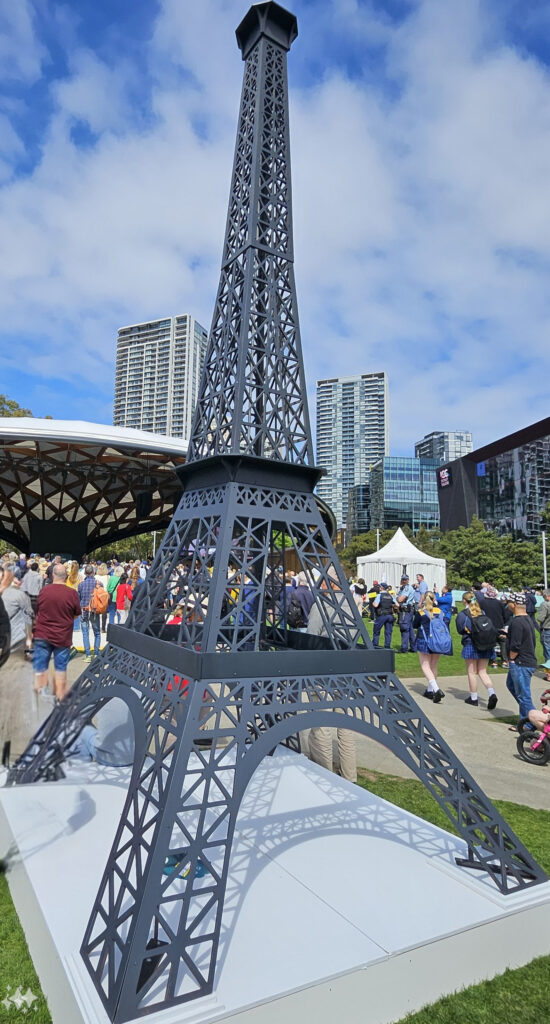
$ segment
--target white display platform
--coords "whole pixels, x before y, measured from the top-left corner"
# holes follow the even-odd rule
[[[466,855],[463,842],[314,765],[304,757],[280,749],[257,769],[241,807],[232,854],[214,994],[146,1018],[156,1024],[207,1022],[236,1016],[242,1024],[268,1024],[309,1020],[324,1024],[340,1019],[350,1024],[386,1024],[446,994],[550,952],[550,882],[512,896],[502,896],[488,877],[455,866],[454,857]],[[0,789],[0,856],[7,857],[9,884],[55,1024],[106,1024],[107,1018],[78,952],[124,800],[129,771],[71,763],[64,781]]]

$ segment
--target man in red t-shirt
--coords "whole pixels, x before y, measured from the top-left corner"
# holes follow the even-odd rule
[[[35,675],[35,692],[39,692],[47,685],[49,664],[52,653],[54,661],[54,695],[59,700],[63,699],[67,690],[67,668],[72,640],[74,621],[82,612],[76,591],[65,585],[67,574],[63,564],[54,564],[52,572],[52,586],[43,587],[38,596],[36,620],[34,630],[34,647],[33,664]]]

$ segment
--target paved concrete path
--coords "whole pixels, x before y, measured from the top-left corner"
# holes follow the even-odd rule
[[[449,677],[441,681],[446,697],[436,707],[422,696],[425,686],[421,679],[404,679],[404,684],[424,712],[489,797],[509,800],[536,808],[550,809],[550,765],[543,767],[531,766],[520,758],[516,750],[516,734],[509,731],[507,725],[499,722],[499,718],[517,714],[517,707],[505,687],[505,675],[493,676],[499,701],[494,713],[487,712],[485,695],[481,695],[479,709],[463,704],[467,691],[465,677]],[[12,760],[21,753],[41,722],[51,710],[51,699],[34,697],[32,667],[21,654],[14,654],[0,672],[0,751],[5,740],[10,738]],[[357,735],[358,765],[366,768],[409,779],[415,777],[402,762],[380,744]],[[69,661],[68,676],[71,684],[78,678],[85,665],[82,654]],[[532,689],[535,705],[545,685],[541,678],[533,678]]]
[[[507,724],[498,721],[502,718],[517,714],[517,705],[505,687],[505,674],[492,676],[498,699],[498,706],[492,713],[487,710],[486,691],[479,695],[479,708],[464,704],[468,691],[465,676],[446,677],[439,681],[446,697],[436,706],[422,696],[425,689],[425,681],[421,679],[404,679],[403,683],[441,735],[489,797],[507,800],[550,811],[550,762],[546,767],[533,766],[523,761],[516,750],[517,734],[509,731]],[[357,736],[358,764],[366,768],[405,778],[416,777],[398,758],[378,743]],[[532,692],[535,706],[540,706],[539,696],[548,685],[540,678],[533,677]]]

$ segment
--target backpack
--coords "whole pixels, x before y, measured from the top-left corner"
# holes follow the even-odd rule
[[[92,594],[89,605],[89,611],[95,614],[101,615],[107,612],[109,601],[109,596],[106,590],[102,587],[96,586]]]
[[[475,648],[481,652],[487,652],[491,651],[497,642],[498,638],[497,630],[486,613],[470,619],[471,624],[470,633],[471,640]]]
[[[431,618],[429,633],[427,637],[423,626],[422,629],[428,650],[432,653],[448,655],[452,653],[452,642],[449,628],[441,615]]]
[[[290,602],[287,614],[287,624],[292,629],[301,628],[306,624],[303,617],[302,607],[296,599],[294,595],[291,595]]]

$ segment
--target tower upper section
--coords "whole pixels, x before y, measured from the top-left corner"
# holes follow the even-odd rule
[[[314,465],[306,393],[293,266],[292,212],[286,55],[298,31],[295,17],[275,2],[264,2],[253,5],[237,30],[237,39],[245,60],[245,66],[220,281],[189,452],[188,462],[214,455],[243,454],[297,464]]]

